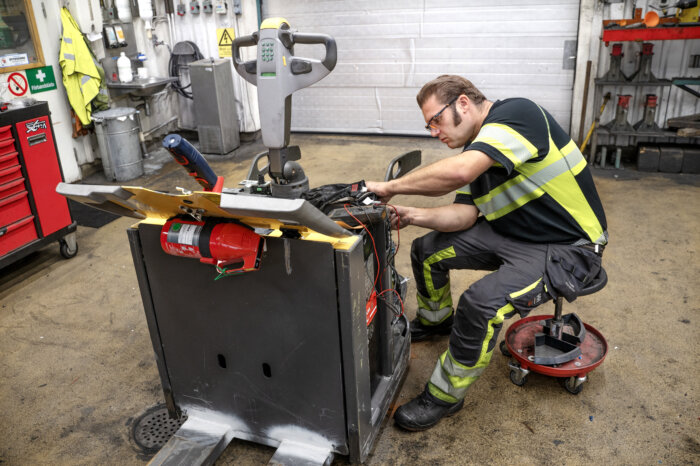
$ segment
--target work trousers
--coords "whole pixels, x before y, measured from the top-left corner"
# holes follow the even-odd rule
[[[447,402],[455,402],[464,398],[468,387],[481,375],[489,363],[503,322],[517,313],[524,316],[537,306],[551,299],[545,290],[544,277],[548,245],[522,242],[497,234],[482,216],[473,227],[465,231],[445,233],[435,231],[415,240],[412,246],[411,259],[417,287],[418,317],[423,325],[435,325],[448,318],[453,310],[450,288],[449,271],[453,269],[489,270],[493,272],[474,283],[459,298],[447,351],[440,356],[428,386],[433,395]]]

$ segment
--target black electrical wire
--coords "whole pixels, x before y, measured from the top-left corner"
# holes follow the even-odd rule
[[[182,86],[180,74],[181,68],[186,68],[191,62],[199,60],[204,57],[195,42],[189,41],[184,41],[193,49],[193,54],[187,55],[175,54],[174,51],[176,50],[179,43],[174,46],[170,56],[169,65],[169,70],[170,76],[178,78],[178,81],[171,83],[176,92],[186,98],[193,99],[191,90],[187,90],[191,87],[191,82],[185,86]],[[187,60],[182,60],[183,56]]]

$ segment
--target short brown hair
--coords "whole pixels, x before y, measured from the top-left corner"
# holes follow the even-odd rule
[[[441,103],[445,104],[464,93],[474,104],[479,105],[487,98],[468,80],[460,76],[454,75],[442,75],[437,78],[425,84],[419,92],[416,98],[419,106],[421,109],[423,105],[433,94]]]

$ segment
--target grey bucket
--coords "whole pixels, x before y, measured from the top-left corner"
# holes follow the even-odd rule
[[[139,138],[140,130],[138,112],[135,108],[125,107],[118,107],[92,114],[99,146],[102,156],[102,162],[106,178],[111,181],[127,181],[143,175],[143,161]]]

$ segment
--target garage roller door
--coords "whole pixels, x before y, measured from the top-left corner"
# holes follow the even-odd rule
[[[547,108],[565,129],[569,129],[572,97],[579,5],[578,1],[495,0],[490,2],[410,0],[368,1],[308,1],[264,0],[263,18],[280,16],[286,18],[297,31],[331,34],[338,43],[338,64],[330,75],[315,85],[295,93],[293,99],[292,131],[309,131],[425,135],[424,123],[414,97],[423,84],[441,74],[459,74],[474,82],[490,100],[519,96],[530,98]],[[294,48],[297,55],[321,59],[322,47],[299,45]]]

